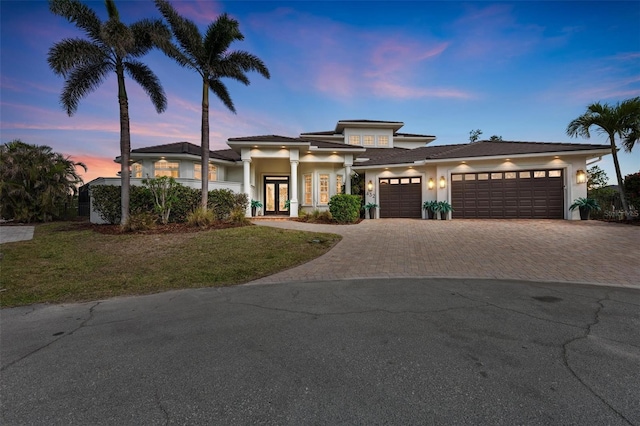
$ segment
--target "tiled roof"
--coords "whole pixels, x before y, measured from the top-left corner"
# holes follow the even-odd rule
[[[340,120],[337,122],[342,123],[347,122],[351,123],[355,122],[372,123],[382,123],[395,124],[399,124],[403,122],[393,121],[378,120],[360,119],[352,119],[350,120]]]
[[[258,135],[260,136],[255,136],[232,138],[229,139],[230,142],[270,142],[292,144],[299,144],[305,146],[313,146],[322,149],[349,150],[364,150],[364,148],[358,146],[348,145],[343,143],[322,141],[304,138],[294,138],[276,135]]]
[[[328,131],[309,132],[301,133],[301,135],[331,135],[342,136],[341,134],[337,133],[333,130],[330,130]]]
[[[429,146],[399,151],[387,154],[381,153],[370,155],[371,148],[359,157],[371,159],[369,161],[358,163],[358,166],[367,166],[389,164],[402,164],[425,160],[454,159],[458,158],[481,157],[516,155],[543,153],[575,152],[593,150],[603,150],[610,149],[609,145],[601,145],[570,143],[515,142],[509,141],[494,142],[490,141],[481,141],[475,143],[433,146]],[[377,150],[385,150],[381,148]]]
[[[403,133],[397,132],[393,134],[395,135],[393,136],[413,137],[430,138],[435,138],[435,136],[433,135],[414,134],[408,133]]]
[[[166,144],[134,149],[130,152],[135,153],[171,154],[188,154],[197,156],[201,156],[201,147],[189,142],[176,142],[174,143]],[[231,161],[236,161],[240,160],[240,156],[236,152],[231,149],[226,149],[222,150],[210,150],[210,158],[215,159]]]

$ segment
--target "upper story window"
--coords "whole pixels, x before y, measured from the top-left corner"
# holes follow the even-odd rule
[[[208,179],[210,181],[216,181],[217,179],[217,168],[214,164],[209,164]],[[202,167],[200,163],[194,163],[194,178],[197,179],[201,180],[202,178]]]
[[[360,139],[360,135],[350,135],[349,138],[349,144],[354,145],[360,145],[361,143]]]
[[[131,167],[131,177],[136,178],[142,178],[142,165],[139,163],[133,163]]]
[[[389,146],[389,137],[387,136],[378,136],[378,146]]]
[[[364,145],[367,146],[373,146],[374,144],[374,136],[370,135],[365,135],[363,138]]]
[[[172,162],[164,160],[160,160],[154,163],[154,177],[159,177],[166,176],[175,178],[179,177],[179,162]]]

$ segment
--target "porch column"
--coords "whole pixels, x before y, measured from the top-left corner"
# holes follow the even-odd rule
[[[244,192],[247,196],[249,201],[246,212],[246,217],[251,217],[251,208],[250,204],[252,197],[251,191],[250,174],[250,169],[251,159],[243,159],[243,186]]]
[[[345,193],[347,194],[351,194],[351,166],[349,165],[345,165],[345,175],[346,173],[345,180]]]
[[[298,150],[293,150],[293,148],[290,152],[290,168],[291,166],[290,175],[290,205],[289,207],[290,217],[298,217],[298,174],[299,154]]]

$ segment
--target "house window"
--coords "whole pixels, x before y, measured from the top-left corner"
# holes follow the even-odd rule
[[[310,174],[305,174],[304,177],[304,195],[303,199],[305,205],[312,205],[312,175]]]
[[[389,144],[389,137],[387,136],[378,136],[378,146],[388,146]]]
[[[549,173],[549,177],[561,177],[561,171],[559,170],[550,170]]]
[[[336,178],[336,194],[341,194],[343,190],[343,176],[341,175],[337,175]]]
[[[370,135],[365,135],[363,140],[365,146],[373,146],[374,144],[374,136]]]
[[[361,144],[359,135],[350,135],[349,138],[349,144],[354,145],[359,145]]]
[[[534,171],[534,178],[545,178],[546,176],[546,172],[544,171]]]
[[[131,167],[131,177],[134,178],[142,178],[142,165],[139,163],[133,163]]]
[[[165,160],[161,160],[154,163],[154,177],[159,177],[166,176],[175,178],[179,177],[179,162],[170,162]]]
[[[217,168],[214,164],[209,164],[208,180],[211,181],[216,181],[217,179]],[[197,179],[201,180],[202,178],[202,167],[200,163],[194,163],[194,178]]]
[[[329,174],[319,174],[319,204],[328,204],[329,200]]]

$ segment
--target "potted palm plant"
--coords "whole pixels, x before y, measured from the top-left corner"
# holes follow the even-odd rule
[[[256,200],[251,200],[251,207],[252,217],[255,217],[257,208],[261,208],[263,205],[260,201]]]
[[[448,213],[454,211],[451,205],[446,201],[439,201],[441,202],[437,202],[437,205],[434,210],[440,213],[440,219],[443,220],[447,220],[448,217]]]
[[[581,220],[588,220],[592,210],[597,211],[601,209],[601,208],[596,200],[591,198],[586,198],[582,197],[576,199],[570,207],[570,211],[574,211],[577,207],[579,210]]]
[[[435,201],[425,201],[422,206],[422,207],[425,212],[425,219],[434,219],[435,213],[435,207],[437,206],[437,202]]]
[[[375,219],[376,217],[376,209],[378,206],[377,204],[373,203],[369,203],[364,206],[365,211],[368,212],[368,218],[371,219]]]

